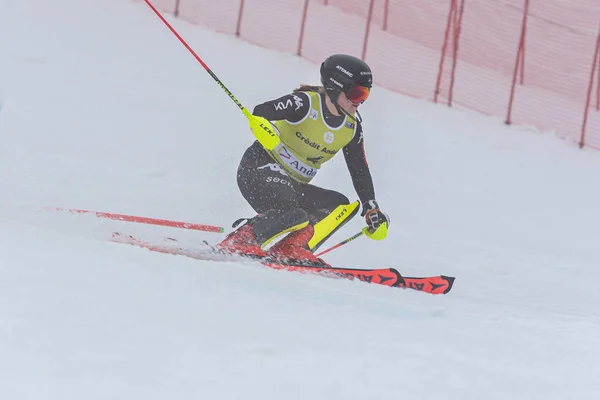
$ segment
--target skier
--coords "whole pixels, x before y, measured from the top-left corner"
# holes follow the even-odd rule
[[[258,215],[237,220],[232,226],[237,229],[228,235],[217,247],[228,252],[261,256],[269,255],[279,259],[297,259],[323,263],[313,253],[320,245],[357,213],[360,202],[351,203],[344,194],[309,184],[321,166],[337,153],[343,151],[353,184],[362,205],[362,214],[366,219],[367,226],[363,231],[370,238],[380,240],[386,237],[390,219],[380,209],[375,197],[373,182],[365,156],[362,126],[358,107],[368,98],[372,84],[372,71],[366,63],[355,57],[343,54],[334,54],[322,63],[320,70],[322,86],[302,85],[292,93],[256,106],[252,113],[279,134],[280,144],[272,150],[267,150],[256,140],[245,152],[237,170],[237,182],[241,193]],[[265,252],[264,247],[285,233],[290,233]]]

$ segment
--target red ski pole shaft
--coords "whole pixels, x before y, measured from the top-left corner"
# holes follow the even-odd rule
[[[211,70],[208,66],[182,37],[152,4],[149,0],[144,0],[145,2],[159,18],[184,46],[202,66],[216,82],[228,95],[241,110],[243,111],[245,108],[237,99],[224,85],[221,81]]]
[[[315,255],[319,257],[346,244],[363,235],[362,231],[358,233],[333,246]]]
[[[240,109],[249,122],[252,132],[260,143],[267,149],[272,150],[278,145],[280,141],[279,137],[274,131],[268,122],[255,116],[242,105],[232,93],[212,71],[208,66],[181,36],[152,4],[149,0],[144,0],[145,2],[159,18],[203,67],[222,89]]]

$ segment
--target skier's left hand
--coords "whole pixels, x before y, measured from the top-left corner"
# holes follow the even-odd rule
[[[387,230],[390,223],[390,219],[388,215],[382,212],[379,208],[378,204],[375,200],[371,200],[364,203],[361,215],[365,217],[367,225],[363,230],[363,233],[368,237],[375,240],[383,240],[387,235]]]

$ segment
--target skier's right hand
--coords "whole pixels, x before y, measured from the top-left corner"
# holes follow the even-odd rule
[[[265,149],[272,150],[279,145],[280,139],[271,123],[266,119],[262,117],[253,115],[246,110],[245,114],[248,119],[249,125],[251,130],[256,138],[261,144]]]
[[[361,215],[365,217],[367,225],[363,230],[363,233],[368,237],[375,240],[383,240],[387,235],[387,231],[390,221],[389,217],[379,209],[378,203],[374,200],[371,200],[364,203]]]

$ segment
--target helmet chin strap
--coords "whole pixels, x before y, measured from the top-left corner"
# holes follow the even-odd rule
[[[362,118],[358,110],[356,111],[358,118],[352,115],[351,115],[342,108],[339,104],[337,100],[338,100],[339,96],[342,92],[336,89],[326,89],[326,93],[335,107],[338,112],[339,113],[345,115],[351,119],[355,122],[358,121],[359,123],[362,122]]]

